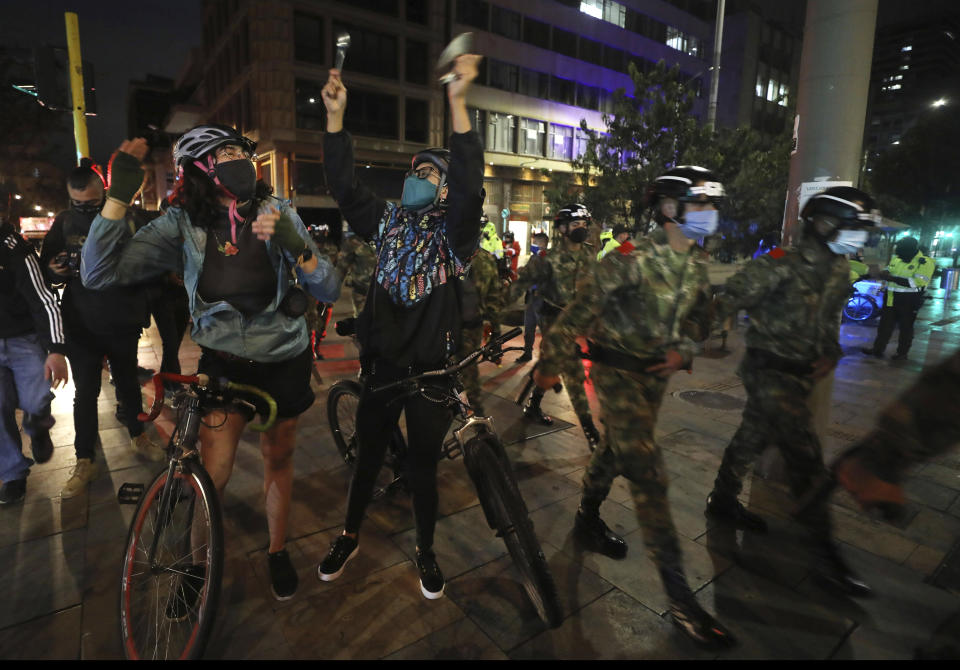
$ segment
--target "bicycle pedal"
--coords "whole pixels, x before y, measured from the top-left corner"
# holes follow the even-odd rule
[[[144,492],[144,485],[139,483],[123,483],[117,493],[117,497],[119,504],[138,504]]]

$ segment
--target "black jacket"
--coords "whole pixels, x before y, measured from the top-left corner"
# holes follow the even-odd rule
[[[378,247],[378,263],[365,307],[357,321],[357,333],[361,348],[361,360],[365,368],[377,360],[384,360],[396,368],[430,369],[444,364],[448,356],[458,349],[461,327],[460,282],[453,277],[432,287],[425,299],[412,305],[399,304],[377,280],[381,262],[389,254]],[[478,248],[483,198],[483,149],[477,132],[451,135],[447,204],[442,223],[450,251],[460,264],[468,264]],[[348,132],[326,133],[324,140],[324,165],[328,186],[347,222],[361,239],[378,241],[378,227],[388,214],[387,201],[379,197],[357,179],[354,168],[352,140]]]
[[[63,324],[60,310],[55,294],[46,285],[36,253],[31,245],[24,240],[8,223],[0,226],[0,339],[36,333],[48,353],[65,353]]]
[[[69,339],[99,334],[139,334],[140,329],[149,325],[146,288],[142,286],[113,287],[102,290],[91,290],[83,286],[79,276],[80,251],[93,221],[68,209],[58,214],[44,240],[39,261],[52,285],[65,284],[62,302],[63,316]],[[49,262],[64,252],[74,271],[69,277],[64,278],[50,271]]]

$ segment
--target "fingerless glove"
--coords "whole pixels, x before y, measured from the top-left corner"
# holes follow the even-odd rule
[[[145,174],[140,162],[137,158],[127,153],[118,150],[112,155],[108,165],[108,197],[126,204],[130,203],[143,184]]]

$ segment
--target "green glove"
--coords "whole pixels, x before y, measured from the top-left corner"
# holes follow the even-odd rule
[[[284,212],[277,221],[275,225],[275,231],[272,236],[273,241],[296,258],[300,256],[307,247],[307,244],[299,234],[295,225],[288,213]]]
[[[143,184],[145,173],[139,160],[128,153],[117,151],[112,155],[108,165],[108,182],[109,186],[107,196],[126,205],[130,203]]]

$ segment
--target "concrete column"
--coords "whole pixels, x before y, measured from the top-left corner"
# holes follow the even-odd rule
[[[791,156],[788,197],[783,228],[783,246],[794,246],[799,240],[799,203],[801,184],[818,181],[846,181],[858,184],[862,142],[869,85],[878,0],[808,0],[800,70],[797,112],[799,119],[796,152]]]

